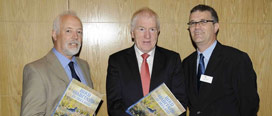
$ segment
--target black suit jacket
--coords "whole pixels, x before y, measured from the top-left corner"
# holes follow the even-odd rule
[[[110,56],[109,59],[108,69],[106,83],[107,98],[108,114],[111,116],[124,116],[129,115],[125,111],[128,107],[135,103],[143,97],[143,95],[139,70],[135,51],[133,45],[132,47],[118,52]],[[157,46],[155,50],[151,79],[150,86],[150,91],[151,91],[164,82],[169,88],[175,96],[182,104],[186,108],[185,100],[186,102],[184,79],[182,75],[181,64],[181,60],[179,54],[175,52],[167,50],[163,48]]]
[[[259,103],[259,97],[257,93],[256,75],[249,57],[247,54],[234,48],[222,45],[218,42],[214,50],[213,51],[205,71],[205,75],[213,77],[212,84],[201,82],[199,93],[197,89],[196,80],[197,52],[192,53],[191,55],[184,59],[182,64],[184,69],[184,73],[186,86],[186,92],[188,96],[188,106],[190,110],[190,116],[256,116],[258,111]]]

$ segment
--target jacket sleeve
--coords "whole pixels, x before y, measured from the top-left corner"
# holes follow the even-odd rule
[[[108,66],[106,82],[106,88],[107,98],[107,102],[108,112],[109,116],[130,116],[124,111],[126,110],[122,102],[123,100],[121,94],[121,88],[119,80],[119,72],[118,65],[115,59],[111,57],[109,59]]]
[[[174,88],[171,91],[180,102],[185,109],[187,108],[187,98],[185,90],[185,77],[183,76],[181,60],[179,55],[178,55],[173,59],[175,60],[173,73],[172,76],[173,77],[172,82],[172,87],[170,88]],[[186,112],[185,112],[180,116],[185,116],[186,114]]]
[[[38,70],[32,65],[26,65],[23,72],[23,91],[22,95],[21,112],[20,116],[44,116],[46,113],[46,91],[43,83],[41,77],[42,79],[42,75],[40,75]]]
[[[243,116],[257,116],[257,114],[259,106],[259,97],[257,91],[257,85],[256,81],[257,77],[252,65],[252,63],[249,57],[246,53],[243,53],[240,60],[237,62],[235,67],[238,67],[233,70],[233,79],[237,81],[236,82],[234,85],[234,87],[238,96],[239,102],[240,115]]]

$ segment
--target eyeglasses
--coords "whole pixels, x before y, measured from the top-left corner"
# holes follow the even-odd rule
[[[211,22],[215,23],[215,21],[213,20],[203,20],[196,22],[192,21],[186,24],[190,25],[188,26],[191,27],[195,27],[198,23],[200,26],[204,26],[206,23]]]

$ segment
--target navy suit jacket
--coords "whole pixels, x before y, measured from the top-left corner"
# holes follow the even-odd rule
[[[251,60],[247,54],[234,48],[222,45],[218,42],[214,50],[213,51],[205,71],[205,75],[213,77],[212,83],[201,82],[199,93],[197,87],[196,75],[197,57],[197,52],[192,53],[192,54],[183,60],[182,67],[183,65],[186,87],[186,92],[188,96],[188,105],[190,112],[190,116],[256,116],[258,111],[259,103],[259,97],[257,91],[256,74],[253,68]]]
[[[134,46],[129,48],[118,52],[114,54],[109,57],[109,60],[106,83],[107,97],[108,114],[111,116],[127,116],[128,114],[124,112],[128,107],[135,103],[143,97],[143,93],[141,84],[141,80],[138,65],[136,56]],[[186,98],[185,91],[184,78],[182,75],[181,64],[181,60],[179,54],[177,53],[157,46],[155,50],[152,73],[151,77],[150,88],[149,90],[151,91],[164,82],[169,88],[175,96],[182,104],[186,108]]]

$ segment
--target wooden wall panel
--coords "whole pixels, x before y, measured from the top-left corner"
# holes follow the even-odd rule
[[[220,22],[237,23],[272,23],[272,12],[271,14],[272,6],[272,0],[219,0],[221,1],[215,0],[205,0],[205,3],[209,5],[210,5],[216,9],[219,16],[219,20]]]
[[[0,115],[3,116],[20,116],[20,109],[21,99],[21,95],[1,95],[0,102],[1,103],[0,106],[1,109],[0,112],[1,110]]]
[[[168,24],[163,23],[161,28],[161,32],[158,41],[158,45],[162,46],[168,49],[173,50],[179,53],[180,53],[181,58],[183,59],[193,52],[195,50],[191,43],[190,37],[187,28],[188,27],[185,22],[181,22],[183,23],[170,24],[166,23]]]
[[[159,15],[161,23],[166,23],[170,24],[175,23],[180,23],[184,25],[186,25],[189,19],[189,14],[192,7],[199,4],[204,4],[204,0],[192,0],[188,1],[184,0],[173,0],[169,1],[165,0],[161,0],[159,3],[158,0],[150,0],[149,5],[149,7],[153,9]]]
[[[22,73],[23,66],[27,63],[37,59],[46,54],[52,47],[53,46],[52,41],[50,38],[50,32],[46,32],[46,31],[51,29],[48,23],[5,23],[6,28],[8,36],[7,36],[6,40],[8,40],[4,46],[5,50],[3,53],[4,53],[7,59],[5,60],[7,63],[5,69],[8,73],[9,71],[8,79],[9,87],[8,89],[9,95],[13,95],[13,94],[17,95],[21,95]],[[13,78],[16,77],[21,77],[17,79]],[[34,32],[36,33],[31,33]],[[39,39],[42,38],[44,39]]]
[[[213,7],[214,7],[218,14],[219,18],[219,22],[223,22],[238,23],[243,23],[241,22],[247,23],[250,16],[249,13],[249,7],[253,6],[252,5],[252,2],[250,2],[243,0],[224,0],[218,1],[206,0],[206,4],[211,5]],[[248,5],[245,5],[246,4]]]
[[[7,78],[8,73],[3,73],[6,72],[8,71],[4,68],[6,67],[8,63],[6,62],[7,56],[3,55],[5,54],[5,47],[4,47],[7,43],[8,42],[4,40],[3,42],[4,37],[5,38],[7,38],[6,35],[6,31],[4,27],[6,27],[3,25],[5,25],[4,23],[0,23],[0,36],[1,40],[0,45],[0,54],[1,52],[0,63],[1,67],[0,74],[0,80],[1,78],[0,85],[0,98],[2,94],[3,95],[7,95],[8,93],[8,86],[5,84],[8,83],[8,78]],[[1,104],[1,99],[0,102]]]
[[[218,13],[220,21],[220,31],[217,39],[224,44],[235,47],[248,53],[251,58],[258,77],[258,89],[261,100],[259,114],[261,116],[271,116],[270,109],[272,105],[271,97],[272,81],[270,77],[272,68],[272,46],[272,13],[269,12],[272,10],[272,0],[189,0],[95,0],[0,0],[0,53],[0,116],[15,116],[19,115],[22,90],[22,74],[23,66],[28,63],[38,59],[45,55],[52,47],[51,34],[53,19],[64,10],[69,9],[76,11],[82,20],[84,28],[83,46],[81,52],[80,57],[87,60],[91,69],[91,77],[94,82],[95,89],[104,95],[103,100],[104,102],[97,116],[107,116],[106,97],[105,83],[109,55],[122,49],[129,47],[133,45],[130,35],[130,29],[129,25],[132,14],[141,7],[148,6],[158,13],[161,21],[161,30],[158,45],[179,52],[182,59],[189,55],[194,49],[191,43],[186,23],[188,22],[190,9],[197,4],[206,4],[210,5],[216,9]]]
[[[68,9],[67,4],[68,4],[67,0],[1,0],[0,5],[1,5],[0,16],[1,16],[0,19],[2,21],[9,21],[7,22],[14,21],[24,21],[28,22],[41,21],[52,21],[55,17],[60,12],[66,9]]]
[[[70,6],[69,8],[78,12],[79,17],[81,18],[83,22],[98,22],[103,23],[108,22],[106,23],[117,22],[128,22],[130,21],[130,17],[134,11],[144,6],[148,6],[148,0],[101,0],[70,0]]]

